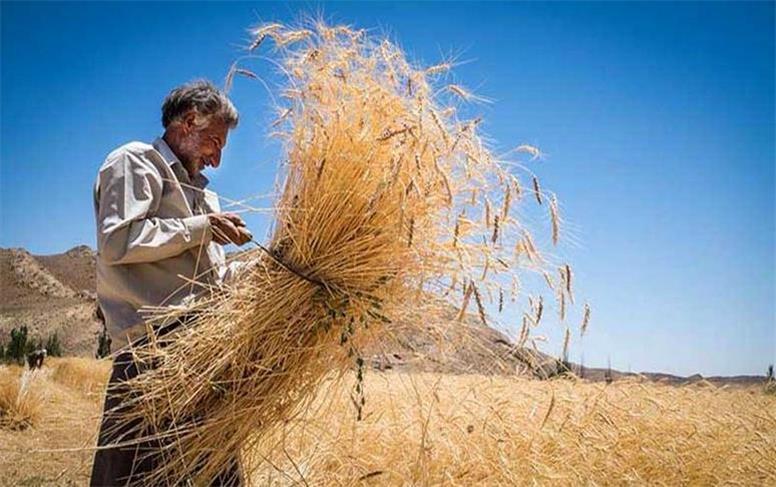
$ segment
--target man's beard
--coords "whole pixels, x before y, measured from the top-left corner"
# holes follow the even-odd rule
[[[201,140],[201,136],[199,132],[195,131],[181,141],[179,147],[180,154],[177,154],[182,163],[191,177],[198,175],[204,166],[199,150]]]

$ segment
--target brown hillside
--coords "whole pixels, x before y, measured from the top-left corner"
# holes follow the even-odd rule
[[[504,333],[481,323],[479,316],[469,315],[462,321],[457,320],[458,310],[449,307],[437,316],[424,310],[408,311],[391,325],[393,336],[365,352],[371,358],[373,367],[380,369],[394,369],[403,371],[463,374],[499,374],[546,378],[556,375],[561,369],[560,362],[546,354],[523,347],[516,347]],[[428,323],[420,333],[417,326],[405,326],[418,321]]]
[[[101,325],[95,318],[94,284],[89,288],[85,287],[89,280],[89,272],[94,273],[94,256],[78,247],[63,254],[44,256],[34,256],[23,249],[0,249],[0,282],[2,289],[0,297],[0,340],[7,341],[10,330],[23,325],[27,327],[32,338],[43,341],[56,332],[64,347],[66,353],[85,356],[93,355]]]
[[[3,291],[0,301],[0,337],[5,338],[12,327],[26,325],[33,335],[43,339],[57,331],[68,353],[87,356],[93,355],[101,325],[94,317],[95,301],[95,252],[88,247],[78,246],[64,253],[36,257],[23,249],[0,249],[0,275]],[[401,323],[395,323],[398,332],[394,340],[382,344],[375,349],[365,351],[375,368],[452,373],[485,373],[530,374],[529,370],[539,367],[539,376],[555,369],[555,361],[547,356],[524,350],[516,351],[505,335],[493,329],[482,326],[476,318],[469,319],[464,323],[452,323],[456,312],[452,311],[446,316],[438,317],[434,325],[428,327],[426,333],[403,333]],[[114,332],[114,345],[123,344],[123,339]],[[404,321],[411,319],[430,319],[427,317],[405,317]]]
[[[15,326],[26,325],[33,337],[44,339],[56,331],[69,355],[93,356],[102,326],[95,316],[95,252],[83,244],[61,254],[35,256],[23,249],[0,249],[0,342],[7,341],[9,332]],[[421,312],[409,313],[392,325],[397,332],[392,339],[364,352],[376,369],[446,373],[514,374],[544,378],[555,375],[561,366],[556,359],[528,348],[516,348],[506,335],[492,328],[483,326],[477,317],[470,316],[463,323],[453,322],[456,312],[452,310],[444,316],[431,317]],[[683,384],[691,382],[708,382],[719,385],[745,385],[762,383],[764,376],[710,377],[693,376],[688,378],[658,373],[627,373],[570,364],[574,373],[592,381],[605,381],[610,373],[613,380],[637,377],[672,384]],[[410,320],[423,320],[430,324],[423,333],[406,333],[401,325]],[[124,342],[118,333],[114,333],[114,349]]]
[[[0,254],[0,278],[3,289],[3,296],[0,305],[13,307],[30,305],[39,302],[42,298],[57,299],[75,298],[77,294],[73,289],[61,283],[24,249],[1,249]]]
[[[35,256],[35,259],[53,275],[57,279],[62,283],[75,290],[80,292],[85,291],[94,294],[96,290],[95,255],[93,250],[87,246],[83,245],[73,248],[62,254],[39,256]]]

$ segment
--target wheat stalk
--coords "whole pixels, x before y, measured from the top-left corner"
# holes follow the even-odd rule
[[[534,194],[537,201],[540,206],[542,203],[541,191],[540,188],[538,178],[534,176],[532,179]]]
[[[549,208],[551,217],[552,239],[554,245],[558,245],[560,226],[560,224],[557,199],[554,194],[553,194],[550,200]]]
[[[589,325],[590,320],[591,312],[590,306],[586,303],[584,306],[584,312],[582,322],[580,328],[580,335],[584,335],[586,332]]]

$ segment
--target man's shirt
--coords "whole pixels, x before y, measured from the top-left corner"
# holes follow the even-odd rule
[[[179,305],[185,300],[202,292],[204,288],[193,281],[205,284],[219,284],[227,272],[223,248],[212,240],[212,233],[207,214],[221,212],[217,194],[206,189],[207,179],[201,175],[192,181],[182,164],[162,138],[150,144],[132,142],[120,147],[108,155],[100,169],[95,186],[94,198],[97,232],[97,296],[110,330],[121,330],[121,339],[127,334],[131,340],[146,332],[140,308]]]

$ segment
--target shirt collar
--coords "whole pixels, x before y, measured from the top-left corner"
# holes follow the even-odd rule
[[[168,164],[173,170],[182,183],[193,185],[203,190],[209,183],[209,179],[200,173],[193,181],[189,177],[188,173],[185,169],[182,163],[162,137],[159,137],[154,140],[153,145],[156,150],[160,153]]]

